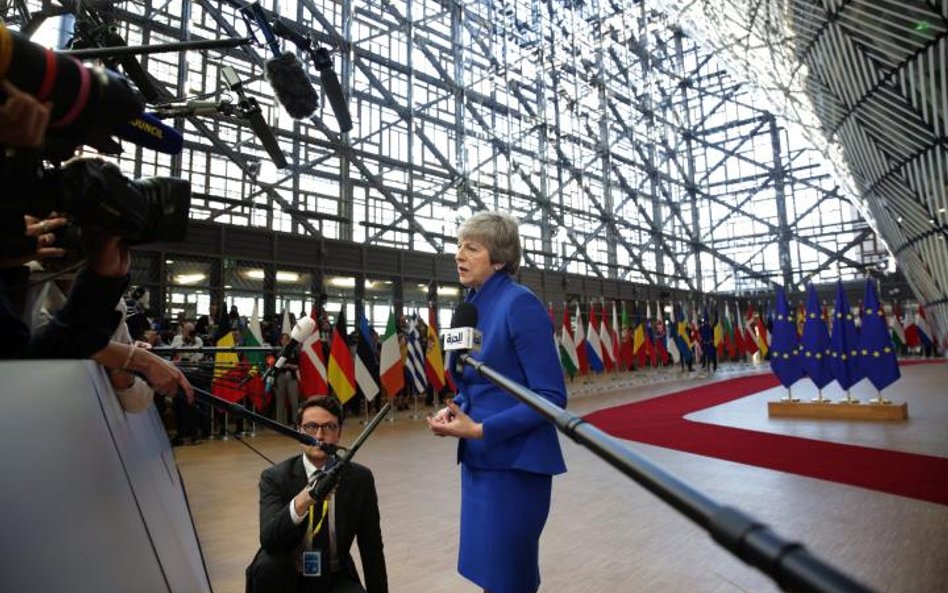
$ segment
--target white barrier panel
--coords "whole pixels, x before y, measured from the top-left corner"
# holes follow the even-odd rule
[[[21,593],[66,591],[77,593],[136,592],[210,593],[211,589],[179,475],[165,431],[153,406],[139,415],[123,412],[103,370],[91,361],[0,361],[0,489],[0,591]]]

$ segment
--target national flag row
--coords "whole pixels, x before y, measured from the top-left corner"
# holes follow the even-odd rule
[[[329,336],[324,336],[319,328],[319,311],[315,306],[311,314],[318,328],[300,344],[299,367],[299,386],[302,399],[333,394],[344,404],[360,392],[370,402],[381,393],[391,398],[403,393],[424,394],[430,385],[436,394],[448,387],[454,390],[449,376],[445,373],[444,358],[437,330],[434,308],[429,309],[428,324],[422,324],[417,314],[408,317],[405,332],[399,331],[394,309],[390,311],[384,335],[380,338],[371,330],[366,317],[360,316],[356,325],[356,346],[353,353],[349,343],[349,335],[343,303]],[[215,358],[215,376],[214,393],[231,401],[239,401],[247,396],[258,410],[266,406],[263,386],[258,376],[266,366],[262,355],[245,354],[243,360],[235,353],[216,353]],[[245,346],[260,345],[262,341],[256,309],[241,338]],[[217,346],[235,346],[233,334],[229,332],[218,341]],[[290,333],[288,319],[285,314],[284,333]],[[422,325],[426,336],[421,335]],[[328,349],[323,345],[328,341]]]
[[[723,318],[715,311],[713,320],[705,308],[703,316],[697,315],[697,307],[691,306],[692,315],[688,318],[685,305],[681,303],[672,304],[669,318],[660,302],[656,301],[656,314],[653,318],[651,302],[645,303],[644,317],[637,302],[634,307],[633,318],[628,315],[624,301],[621,305],[621,319],[615,302],[590,305],[585,322],[579,304],[574,305],[572,317],[569,305],[565,305],[558,340],[563,368],[570,375],[627,370],[649,366],[655,367],[707,355],[738,360],[761,351],[766,354],[769,342],[767,327],[750,305],[746,318],[741,315],[739,304],[735,303],[736,318],[732,320],[729,304],[725,303]],[[549,313],[553,319],[553,311],[551,303]]]
[[[635,302],[631,319],[626,310],[625,303],[605,302],[590,304],[585,320],[579,303],[571,307],[565,303],[557,338],[562,366],[570,376],[658,366],[708,355],[720,361],[739,361],[758,354],[763,359],[769,359],[775,318],[773,307],[759,313],[751,302],[744,302],[744,314],[740,302],[733,302],[734,317],[730,302],[723,303],[723,316],[716,306],[710,315],[706,306],[700,314],[698,307],[680,302],[671,304],[666,312],[660,301],[656,301],[655,316],[650,302],[644,304],[645,315],[641,315],[643,304]],[[898,306],[894,305],[886,322],[894,344],[899,349],[906,347],[932,348],[933,333],[922,306],[918,306],[911,320],[906,323]],[[807,313],[802,302],[796,312],[784,314],[800,338],[803,334]],[[832,329],[833,320],[824,304],[819,314],[828,324],[828,332]],[[864,304],[853,320],[858,329],[865,315]],[[548,307],[551,319],[555,322],[552,303]]]

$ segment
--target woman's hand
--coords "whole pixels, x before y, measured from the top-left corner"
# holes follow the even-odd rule
[[[453,401],[447,403],[447,407],[441,410],[433,416],[426,419],[429,427],[433,433],[439,436],[451,436],[459,438],[479,439],[483,438],[483,425],[474,421],[453,402]]]

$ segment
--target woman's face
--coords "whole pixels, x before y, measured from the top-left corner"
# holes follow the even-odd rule
[[[480,288],[495,271],[491,264],[488,247],[481,242],[471,239],[460,239],[458,247],[458,251],[455,257],[460,283],[469,288]]]

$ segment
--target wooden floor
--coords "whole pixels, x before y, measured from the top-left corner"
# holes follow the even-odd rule
[[[731,556],[682,515],[569,439],[561,438],[569,472],[555,479],[551,514],[541,542],[541,591],[551,593],[682,592],[765,593],[779,590],[766,576]],[[769,524],[780,536],[804,543],[811,552],[876,590],[897,593],[931,593],[948,591],[948,507],[770,470],[629,442],[629,447],[722,504],[733,505]],[[421,421],[401,411],[394,422],[383,422],[357,455],[357,461],[374,469],[379,496],[391,592],[473,592],[479,590],[456,573],[459,481],[454,442],[432,436]],[[244,569],[258,547],[257,479],[268,463],[238,441],[228,439],[175,450],[215,593],[242,593]],[[766,402],[783,394],[777,389],[690,415],[693,420],[827,440],[948,457],[948,364],[903,367],[903,378],[886,392],[890,399],[909,402],[909,421],[894,423],[767,419]],[[707,380],[673,373],[645,376],[641,373],[628,380],[605,379],[571,387],[570,409],[578,414],[675,391]],[[298,453],[299,447],[290,439],[270,434],[246,440],[275,462]],[[746,366],[721,369],[718,377],[762,370]],[[349,419],[343,437],[350,442],[361,428]],[[875,395],[864,381],[853,394],[864,399]],[[793,394],[806,398],[816,392],[799,385]]]

